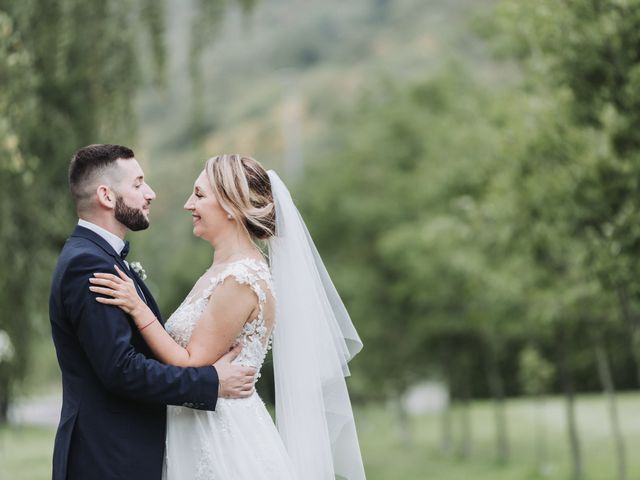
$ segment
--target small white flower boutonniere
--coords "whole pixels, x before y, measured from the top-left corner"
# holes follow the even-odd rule
[[[132,271],[133,271],[139,276],[142,281],[146,280],[147,276],[147,275],[141,263],[137,261],[133,262],[132,261],[129,265]]]

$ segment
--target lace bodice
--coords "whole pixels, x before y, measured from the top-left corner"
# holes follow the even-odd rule
[[[221,272],[210,278],[207,285],[199,292],[195,292],[189,295],[169,318],[165,325],[167,331],[177,343],[186,348],[188,344],[195,326],[203,313],[215,288],[231,275],[238,283],[248,285],[256,295],[258,300],[258,312],[257,317],[246,322],[236,340],[243,347],[241,352],[232,363],[255,368],[259,370],[271,345],[271,332],[273,328],[269,329],[265,321],[265,306],[267,302],[267,294],[263,287],[267,288],[273,297],[274,295],[270,272],[266,263],[248,258],[229,263]]]

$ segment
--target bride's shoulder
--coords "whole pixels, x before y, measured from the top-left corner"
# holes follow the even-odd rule
[[[229,277],[234,277],[240,283],[252,283],[259,279],[270,278],[270,270],[268,265],[264,260],[251,257],[247,257],[231,262],[227,265],[216,275],[211,279],[215,283],[221,283]]]

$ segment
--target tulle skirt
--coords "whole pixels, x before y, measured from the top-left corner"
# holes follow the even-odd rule
[[[277,430],[263,402],[255,392],[251,397],[244,399],[219,399],[215,411],[196,410],[184,407],[168,406],[165,461],[163,473],[163,480],[296,480],[293,467]]]

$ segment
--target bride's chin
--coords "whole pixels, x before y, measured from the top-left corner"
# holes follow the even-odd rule
[[[193,235],[198,238],[206,240],[207,238],[207,231],[204,229],[196,227],[194,227],[193,230]]]

